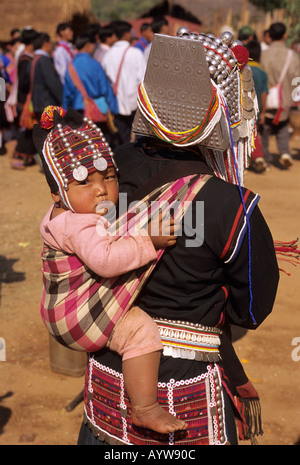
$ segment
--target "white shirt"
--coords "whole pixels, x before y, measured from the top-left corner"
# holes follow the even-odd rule
[[[64,41],[59,41],[58,45],[55,49],[53,54],[54,64],[57,71],[61,81],[63,85],[64,83],[65,77],[65,73],[66,73],[69,61],[72,59],[72,54],[74,57],[74,51],[72,45]],[[69,50],[69,51],[65,48],[66,46]],[[64,46],[62,45],[60,44],[64,44]]]
[[[265,51],[265,50],[269,49],[269,45],[267,44],[263,41],[262,41],[260,45],[261,45],[261,51]]]
[[[102,62],[104,57],[108,50],[109,50],[110,46],[106,44],[102,44],[102,43],[98,45],[94,53],[93,58],[97,61],[102,65]]]
[[[152,43],[150,42],[145,49],[144,54],[144,59],[147,64],[149,57],[151,49],[151,47]]]
[[[113,86],[116,81],[120,64],[125,51],[127,50],[125,58],[122,67],[118,84],[117,95],[119,110],[119,114],[124,115],[129,115],[137,109],[137,95],[138,87],[144,76],[146,66],[143,54],[140,50],[134,47],[127,48],[130,46],[128,41],[121,40],[114,43],[107,52],[103,58],[102,65]]]

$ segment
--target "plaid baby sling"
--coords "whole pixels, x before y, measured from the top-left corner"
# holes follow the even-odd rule
[[[43,268],[42,268],[44,288],[42,293],[41,308],[41,316],[44,323],[49,332],[58,342],[67,347],[79,351],[96,352],[105,346],[116,324],[130,308],[156,265],[164,253],[164,249],[157,251],[157,260],[136,270],[114,278],[102,278],[86,267],[76,256],[53,250],[44,245],[42,256]],[[163,215],[169,212],[170,216],[176,220],[180,221],[196,195],[211,176],[207,175],[190,175],[165,184],[154,190],[131,208],[108,228],[108,232],[113,230],[117,240],[122,240],[122,236],[145,227],[154,215],[160,211]]]

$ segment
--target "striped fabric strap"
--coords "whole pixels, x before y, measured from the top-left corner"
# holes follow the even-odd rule
[[[194,324],[186,322],[158,319],[154,319],[159,329],[163,346],[163,354],[174,358],[178,358],[211,362],[216,362],[220,361],[220,355],[219,351],[221,330],[214,327],[203,326],[199,324]]]

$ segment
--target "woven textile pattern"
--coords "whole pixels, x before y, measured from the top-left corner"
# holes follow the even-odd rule
[[[131,422],[130,413],[130,403],[124,387],[123,375],[101,365],[90,359],[87,369],[84,398],[86,421],[96,437],[111,444],[160,445],[206,445],[226,443],[227,439],[221,429],[224,422],[224,416],[223,399],[218,388],[220,384],[220,379],[218,367],[211,365],[205,374],[189,380],[177,382],[171,380],[167,383],[158,383],[158,402],[179,418],[184,419],[188,424],[187,431],[178,432],[174,434],[164,435],[148,430],[134,426]]]
[[[104,347],[115,325],[125,314],[132,304],[163,253],[163,250],[157,251],[157,261],[139,269],[116,278],[104,279],[91,272],[76,256],[71,256],[45,247],[42,254],[44,287],[41,304],[41,316],[49,332],[60,343],[70,348],[81,351],[94,352]],[[152,192],[137,205],[127,212],[118,222],[116,235],[118,241],[134,227],[141,228],[147,224],[153,213],[152,202],[155,201],[156,209],[164,212],[172,205],[176,206],[174,216],[179,220],[184,214],[183,205],[189,205],[209,177],[210,176],[192,175],[170,183]],[[139,206],[143,206],[143,210],[137,213]],[[130,217],[130,227],[127,226]]]

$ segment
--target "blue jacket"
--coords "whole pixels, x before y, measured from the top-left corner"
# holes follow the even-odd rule
[[[101,65],[87,53],[78,53],[73,60],[73,64],[85,88],[88,95],[94,99],[104,96],[108,106],[113,114],[118,114],[118,103],[110,82]],[[75,86],[71,78],[68,69],[65,76],[65,81],[63,91],[63,98],[62,107],[66,110],[70,107],[76,110],[84,110],[84,105],[82,96]]]
[[[134,44],[134,48],[135,47],[139,49],[143,52],[144,52],[146,47],[151,43],[148,41],[143,37],[142,37]]]

